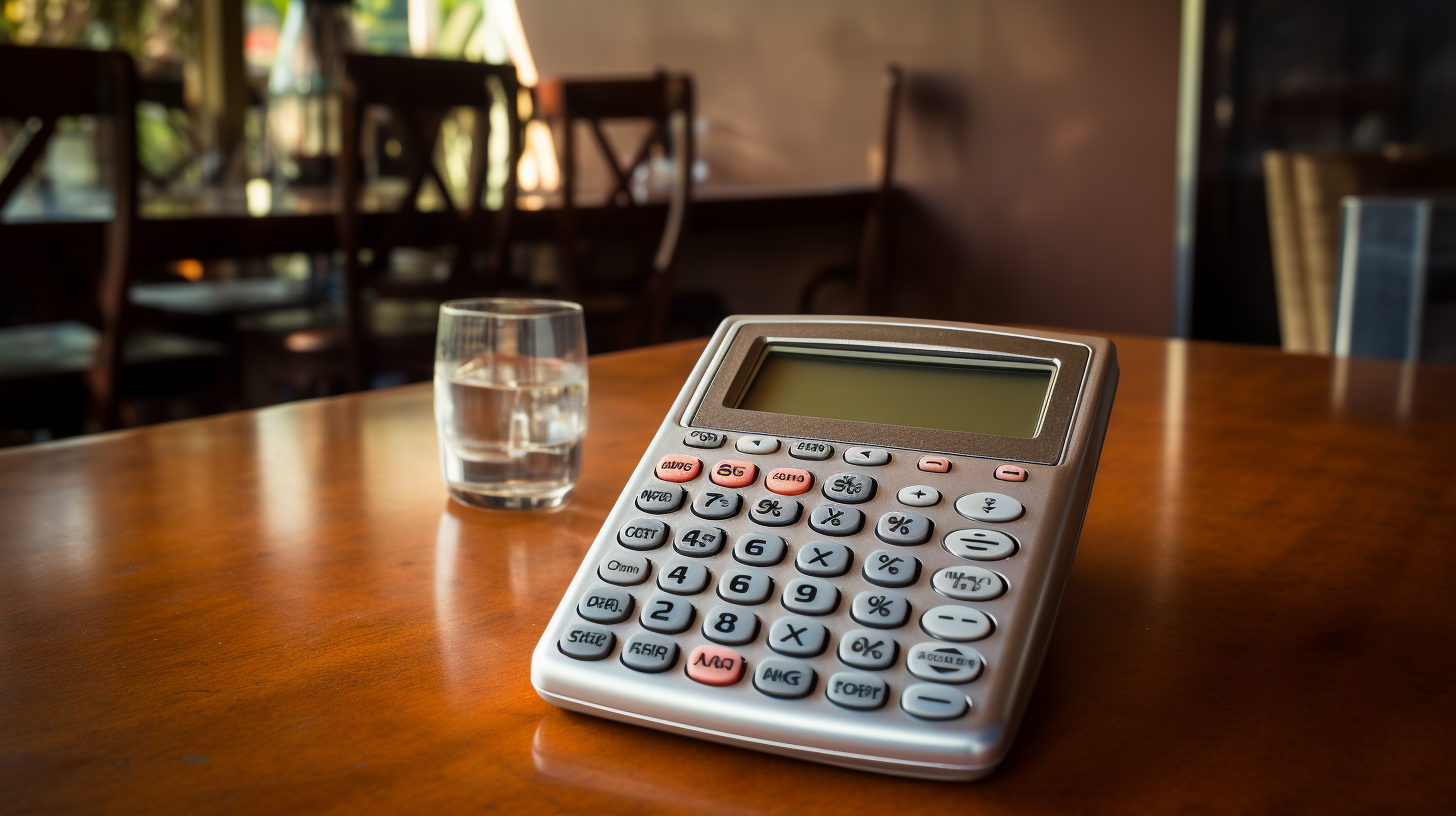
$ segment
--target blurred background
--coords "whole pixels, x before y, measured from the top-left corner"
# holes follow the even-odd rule
[[[1264,344],[1291,352],[1456,363],[1456,4],[1434,0],[977,0],[815,0],[718,4],[620,0],[3,0],[0,40],[0,445],[24,443],[430,378],[437,305],[451,296],[559,296],[584,303],[593,353],[708,334],[729,313],[880,314]]]

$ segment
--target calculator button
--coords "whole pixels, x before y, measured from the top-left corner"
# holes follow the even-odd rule
[[[853,601],[851,607],[851,617],[860,624],[874,628],[885,629],[895,628],[905,625],[910,613],[910,605],[907,599],[894,593],[866,591],[858,594]]]
[[[705,614],[701,628],[704,637],[717,643],[728,645],[742,645],[752,642],[756,637],[759,625],[757,616],[741,607],[729,604],[720,604],[712,608]]]
[[[930,519],[921,514],[909,511],[896,511],[882,515],[876,526],[875,533],[878,538],[887,543],[907,546],[920,544],[929,539],[933,529],[933,524]]]
[[[597,623],[614,624],[626,619],[631,614],[633,603],[632,596],[622,589],[616,587],[598,586],[588,591],[579,604],[577,610],[581,617]]]
[[[637,671],[647,673],[659,673],[669,670],[676,662],[679,652],[679,646],[671,639],[660,635],[640,633],[628,639],[624,644],[620,658],[623,664]]]
[[[625,586],[640,584],[648,578],[651,566],[649,561],[641,556],[624,553],[615,553],[599,565],[598,576],[609,583]]]
[[[839,600],[839,591],[832,583],[816,578],[799,578],[789,583],[782,594],[781,600],[784,607],[793,612],[809,615],[826,615],[832,613],[837,607]]]
[[[625,523],[619,530],[617,537],[618,543],[625,547],[635,550],[651,550],[662,546],[667,538],[668,528],[666,524],[659,520],[643,518],[638,518]]]
[[[802,512],[802,506],[799,502],[788,499],[765,498],[756,502],[750,507],[749,514],[752,521],[765,526],[788,526],[797,522]]]
[[[693,501],[691,507],[692,512],[700,517],[713,520],[730,518],[736,515],[741,508],[742,500],[739,494],[729,491],[721,491],[703,490]]]
[[[721,528],[704,526],[696,526],[683,529],[679,533],[674,543],[674,550],[684,555],[692,557],[710,557],[721,551],[726,539],[726,534]]]
[[[844,452],[843,459],[847,463],[864,466],[879,466],[887,464],[890,460],[890,454],[888,450],[866,447],[850,447]]]
[[[950,532],[944,539],[943,546],[947,551],[961,558],[982,561],[988,561],[1004,559],[1014,554],[1017,548],[1016,540],[1008,534],[993,530],[977,529],[967,529]]]
[[[979,492],[962,496],[955,502],[955,509],[961,515],[970,519],[986,522],[1005,522],[1015,520],[1022,515],[1024,508],[1016,499],[1001,494],[989,492]]]
[[[721,461],[712,466],[710,477],[712,482],[723,487],[738,488],[749,486],[755,482],[758,470],[757,466],[744,460],[730,459]]]
[[[799,459],[818,461],[826,460],[832,456],[834,451],[833,446],[826,443],[800,440],[790,445],[788,452],[791,457]]]
[[[926,472],[941,473],[946,473],[950,471],[952,466],[950,461],[947,457],[928,455],[920,458],[918,465],[919,470]]]
[[[657,478],[670,482],[679,483],[691,481],[699,475],[702,465],[702,461],[696,457],[678,454],[670,454],[662,458],[656,466],[654,472]]]
[[[799,571],[809,575],[827,577],[843,575],[849,570],[853,559],[852,552],[845,545],[826,542],[811,541],[800,548],[796,558],[795,565]]]
[[[832,702],[843,707],[858,710],[874,710],[883,707],[889,692],[887,684],[877,677],[856,672],[840,672],[833,675],[829,680],[826,687],[826,696]]]
[[[793,699],[809,695],[814,688],[816,676],[812,668],[802,662],[780,658],[769,658],[759,663],[753,678],[754,685],[760,692],[770,696]]]
[[[825,482],[821,492],[827,498],[833,501],[851,504],[861,503],[870,500],[875,494],[877,485],[873,478],[862,474],[846,473],[836,473]]]
[[[690,654],[686,670],[689,677],[703,684],[715,686],[725,686],[734,684],[741,679],[743,672],[743,658],[734,650],[718,646],[705,644],[697,647]]]
[[[643,628],[664,634],[675,634],[685,631],[691,626],[695,613],[694,607],[686,600],[668,595],[655,594],[645,603],[639,618],[639,623]]]
[[[801,657],[811,657],[819,655],[825,650],[829,635],[828,631],[822,624],[805,617],[791,616],[777,620],[769,630],[768,645],[774,651],[782,654]]]
[[[770,437],[756,436],[743,436],[737,441],[735,447],[738,452],[758,455],[775,453],[778,449],[780,444],[778,439]]]
[[[773,594],[773,579],[766,573],[758,570],[746,569],[734,569],[724,574],[719,582],[717,593],[722,599],[741,605],[755,605],[763,603]]]
[[[945,686],[932,683],[919,683],[906,688],[902,695],[901,706],[908,713],[919,718],[939,720],[954,719],[964,715],[969,707],[966,697],[961,693]]]
[[[708,586],[711,576],[707,567],[699,563],[679,563],[663,570],[659,574],[656,585],[664,591],[680,595],[691,595],[701,593]]]
[[[708,449],[715,449],[721,447],[726,440],[726,435],[717,431],[693,430],[684,437],[683,443],[690,447]]]
[[[1003,464],[996,468],[993,475],[998,480],[1016,482],[1022,482],[1026,480],[1028,476],[1028,472],[1023,468],[1019,466]]]
[[[839,507],[832,505],[820,505],[810,514],[809,527],[820,534],[834,536],[847,536],[857,534],[864,524],[864,514],[856,508]]]
[[[855,629],[847,632],[842,636],[838,649],[838,657],[841,662],[856,668],[868,670],[883,670],[892,666],[897,658],[898,643],[883,632],[869,629]]]
[[[651,485],[642,489],[638,495],[636,501],[637,508],[645,512],[656,514],[662,514],[676,511],[682,504],[686,495],[685,489],[676,485]]]
[[[932,609],[923,614],[920,621],[922,629],[932,636],[943,640],[962,642],[978,640],[989,635],[993,627],[991,618],[979,610],[955,605],[944,605]]]
[[[738,537],[733,549],[733,557],[741,563],[751,566],[767,567],[776,565],[781,562],[787,551],[786,543],[782,537],[770,534],[749,533]]]
[[[799,495],[811,489],[813,482],[813,476],[809,471],[797,468],[775,468],[767,473],[765,479],[765,485],[770,491],[783,495]]]
[[[918,559],[903,552],[893,553],[878,549],[870,555],[863,566],[862,573],[865,580],[872,584],[885,587],[900,587],[909,586],[917,581],[920,570],[920,563]]]
[[[941,495],[939,491],[931,487],[923,485],[913,485],[902,488],[897,495],[897,500],[902,504],[915,507],[926,507],[935,505],[940,501]]]
[[[941,569],[932,578],[932,586],[938,592],[955,600],[970,601],[987,601],[998,597],[1006,591],[1006,583],[1001,576],[983,568],[972,566],[954,566]]]
[[[971,682],[981,674],[984,664],[983,657],[975,650],[966,646],[959,646],[932,641],[919,644],[908,650],[906,665],[911,674],[919,678],[939,683],[956,684]]]
[[[615,635],[610,631],[594,626],[582,624],[576,624],[568,627],[558,643],[559,650],[568,656],[580,660],[599,660],[610,654],[615,644]]]

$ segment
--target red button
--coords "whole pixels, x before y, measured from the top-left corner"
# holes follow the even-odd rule
[[[1023,467],[1012,465],[1004,464],[997,467],[994,473],[994,477],[999,480],[1019,482],[1027,480],[1028,474]]]
[[[757,475],[757,465],[741,460],[731,459],[722,461],[713,466],[710,477],[714,483],[724,487],[735,488],[745,487],[755,482]]]
[[[689,482],[698,476],[702,465],[701,460],[692,456],[676,454],[671,454],[663,457],[655,468],[655,475],[660,479],[671,482]]]
[[[813,476],[806,470],[795,468],[777,468],[768,472],[765,478],[765,485],[770,491],[783,495],[799,495],[811,489],[813,482]]]
[[[686,668],[689,677],[701,683],[714,686],[725,686],[734,684],[741,679],[744,669],[742,657],[735,651],[726,647],[706,644],[693,649]]]
[[[926,472],[945,473],[951,469],[951,463],[949,459],[943,456],[923,456],[919,461],[919,469]]]

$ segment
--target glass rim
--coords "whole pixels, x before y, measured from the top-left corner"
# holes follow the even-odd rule
[[[455,316],[475,316],[494,319],[538,319],[567,316],[582,313],[583,307],[575,302],[553,299],[527,298],[486,297],[484,298],[468,298],[451,300],[441,304],[440,313]],[[490,307],[498,304],[510,304],[516,307],[538,307],[537,311],[508,311]]]

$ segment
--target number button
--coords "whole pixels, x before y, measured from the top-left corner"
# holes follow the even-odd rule
[[[832,505],[820,505],[810,514],[809,525],[811,529],[823,535],[838,536],[848,536],[856,534],[863,527],[864,517],[862,512],[854,508],[839,507]]]
[[[834,450],[833,446],[826,443],[800,440],[792,444],[789,449],[789,455],[794,458],[806,460],[821,461],[826,460],[833,455]]]
[[[706,566],[698,563],[680,563],[659,573],[657,584],[660,589],[678,595],[691,595],[701,593],[707,586],[711,577],[710,573]]]
[[[599,660],[610,654],[615,644],[615,635],[610,631],[594,626],[578,624],[569,627],[558,643],[559,650],[568,656],[580,660]]]
[[[972,566],[955,566],[942,569],[932,577],[932,586],[938,592],[955,600],[970,601],[987,601],[998,597],[1006,591],[1006,584],[1003,578],[997,574],[983,568]]]
[[[656,593],[645,605],[639,618],[640,625],[648,630],[664,634],[675,634],[685,631],[691,626],[695,613],[694,607],[686,600]]]
[[[826,615],[832,613],[837,607],[839,600],[839,591],[832,583],[816,578],[799,578],[789,583],[784,590],[781,600],[784,607],[792,612],[808,615]]]
[[[969,707],[966,697],[961,693],[935,683],[918,683],[905,688],[901,700],[901,707],[908,713],[919,718],[938,720],[955,719],[965,714]]]
[[[878,550],[871,554],[863,566],[862,573],[865,580],[877,586],[898,588],[908,586],[916,582],[920,571],[920,563],[918,559],[903,552],[899,554]]]
[[[897,655],[898,643],[883,632],[870,629],[853,629],[842,636],[838,649],[838,659],[847,665],[864,670],[884,670],[894,665]]]
[[[939,491],[934,488],[923,485],[912,485],[901,489],[897,495],[897,500],[902,504],[915,507],[926,507],[933,506],[940,501],[941,495]]]
[[[733,548],[733,557],[741,563],[751,566],[765,567],[777,565],[785,556],[787,549],[786,543],[782,537],[776,535],[749,533],[738,538]]]
[[[770,437],[758,436],[745,436],[739,438],[735,446],[737,451],[741,453],[758,455],[771,454],[777,451],[780,444],[778,439]]]
[[[599,577],[610,583],[625,586],[640,584],[648,578],[651,566],[649,561],[641,556],[624,553],[616,553],[600,564],[598,570]]]
[[[588,591],[579,604],[577,611],[584,619],[603,624],[614,624],[626,619],[631,613],[634,599],[626,591],[616,587],[599,586]]]
[[[874,497],[876,490],[876,482],[873,478],[861,474],[845,473],[836,473],[825,483],[822,489],[823,495],[830,500],[850,504],[862,503]]]
[[[657,465],[654,472],[657,478],[670,482],[679,483],[688,482],[696,478],[699,474],[702,464],[701,460],[692,456],[677,454],[670,454],[662,458]]]
[[[805,617],[792,616],[778,619],[769,630],[768,644],[771,649],[782,654],[800,657],[811,657],[819,655],[825,650],[828,639],[828,631],[822,624]]]
[[[798,661],[775,658],[769,658],[759,663],[753,678],[754,685],[760,692],[770,696],[791,699],[801,698],[810,694],[815,686],[816,674],[808,665]]]
[[[879,629],[897,628],[905,624],[910,614],[910,605],[907,599],[895,593],[867,591],[857,594],[851,606],[851,617],[862,625]]]
[[[676,662],[679,652],[679,646],[670,639],[659,635],[640,633],[626,640],[620,658],[622,663],[632,669],[646,673],[659,673],[669,670]]]
[[[795,565],[800,572],[814,576],[831,577],[845,574],[850,568],[853,556],[849,548],[841,544],[825,542],[809,542],[799,550]]]
[[[967,683],[977,678],[982,672],[984,661],[980,654],[970,647],[949,645],[931,641],[919,644],[908,651],[906,664],[911,674],[919,678],[940,683],[955,684]]]
[[[736,515],[741,508],[742,499],[739,494],[729,491],[718,491],[706,490],[699,493],[692,503],[691,508],[692,512],[702,518],[713,520],[730,518]]]
[[[741,607],[725,604],[721,604],[710,609],[705,616],[702,627],[702,633],[708,640],[725,645],[742,645],[752,642],[756,637],[759,624],[757,616]]]
[[[882,707],[887,699],[889,691],[887,684],[877,677],[856,672],[839,672],[832,676],[827,685],[826,696],[832,702],[843,707],[858,710],[874,710]]]
[[[765,498],[756,502],[750,507],[749,514],[752,521],[765,526],[788,526],[797,522],[802,512],[802,506],[799,502],[789,499]]]
[[[724,545],[726,534],[721,528],[701,526],[696,526],[681,530],[674,544],[674,550],[684,555],[701,558],[716,555]]]
[[[663,514],[676,511],[681,505],[686,495],[685,489],[676,485],[654,485],[643,488],[639,493],[636,499],[636,505],[639,510],[654,514]]]
[[[1012,536],[998,531],[979,529],[967,529],[950,532],[945,539],[942,546],[950,553],[964,559],[983,561],[988,561],[1004,559],[1014,554],[1017,548],[1017,542]]]
[[[984,638],[991,634],[993,627],[991,618],[979,610],[955,605],[945,605],[928,610],[921,618],[921,628],[930,635],[942,640],[964,642],[972,641]]]
[[[713,686],[725,686],[734,684],[740,680],[744,670],[742,657],[735,651],[723,647],[704,644],[695,648],[689,657],[687,669],[688,676],[698,682]]]
[[[731,459],[721,461],[713,466],[710,476],[712,482],[723,487],[740,488],[748,486],[754,483],[757,477],[757,465],[741,460]]]
[[[685,445],[695,448],[714,449],[721,447],[726,440],[726,436],[720,432],[701,430],[692,430],[683,439]]]
[[[667,538],[668,528],[664,522],[654,519],[638,518],[624,524],[619,530],[617,537],[618,543],[627,548],[635,550],[651,550],[662,546]]]
[[[918,545],[928,540],[932,532],[933,525],[929,518],[921,514],[909,511],[899,511],[885,514],[880,519],[875,529],[876,536],[887,543],[905,546]]]
[[[765,479],[765,487],[776,494],[793,496],[801,494],[811,489],[813,482],[813,476],[808,471],[797,468],[775,468],[767,473]]]
[[[890,452],[883,449],[864,447],[850,447],[844,452],[843,459],[846,463],[863,466],[881,466],[887,464],[890,460]]]
[[[742,605],[755,605],[763,603],[771,596],[773,589],[773,582],[769,575],[758,570],[734,569],[723,575],[718,586],[718,594],[723,600]]]
[[[986,522],[1007,522],[1019,518],[1025,510],[1020,502],[1011,497],[991,492],[979,492],[962,496],[955,502],[955,509],[961,515],[969,519]]]

